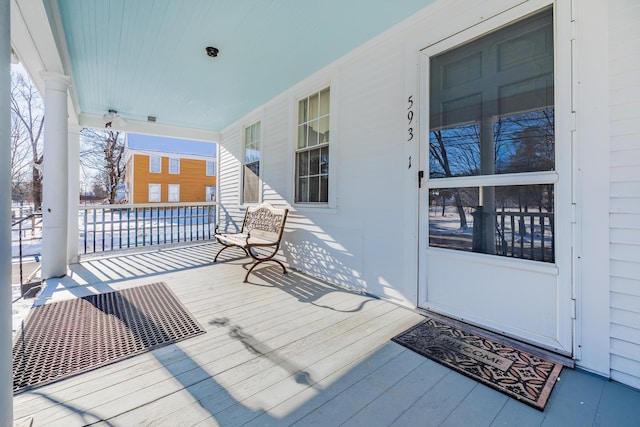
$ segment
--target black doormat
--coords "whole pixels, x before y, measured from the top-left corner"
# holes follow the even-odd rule
[[[15,394],[109,364],[166,345],[206,332],[201,325],[194,319],[165,283],[160,282],[137,287],[42,305],[31,310],[20,331],[14,339],[13,352],[13,390]]]
[[[450,324],[439,321],[431,317],[396,336],[392,340],[422,355],[533,407],[543,410],[562,368],[561,364],[552,362],[527,352],[479,335]]]

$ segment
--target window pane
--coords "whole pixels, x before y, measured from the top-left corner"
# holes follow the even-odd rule
[[[330,142],[329,141],[329,126],[330,124],[329,117],[324,117],[319,120],[318,124],[319,142],[321,144]]]
[[[306,99],[300,101],[299,104],[298,120],[298,124],[302,124],[307,122],[308,120],[308,99],[304,98]]]
[[[321,149],[320,162],[320,173],[324,175],[328,175],[329,171],[329,147],[325,147]]]
[[[215,201],[215,197],[216,187],[214,186],[206,186],[205,196],[205,200],[208,201]]]
[[[496,124],[494,132],[496,136],[496,173],[511,173],[555,170],[554,109],[546,109],[502,117]]]
[[[206,164],[206,175],[209,176],[214,176],[215,174],[215,162],[213,161],[207,161]]]
[[[309,174],[309,153],[310,152],[306,151],[304,152],[298,153],[297,158],[298,158],[297,167],[298,172],[298,176],[302,177],[310,175]]]
[[[467,44],[430,58],[430,135],[429,139],[430,163],[430,178],[541,171],[554,170],[554,75],[553,22],[551,9],[504,28]]]
[[[242,200],[243,203],[255,203],[259,202],[260,192],[260,161],[261,157],[260,146],[260,122],[256,122],[245,129],[245,154],[244,165],[242,174],[243,179]]]
[[[254,203],[258,202],[259,190],[259,163],[246,164],[244,168],[244,173],[243,182],[244,186],[243,201],[246,203]]]
[[[319,137],[318,130],[319,126],[319,122],[318,120],[314,120],[309,123],[308,133],[307,146],[313,146],[318,145]]]
[[[539,261],[554,262],[554,189],[552,184],[540,185],[435,189],[430,189],[429,202],[429,246],[435,247],[505,256]]]
[[[475,123],[452,128],[433,131],[429,134],[429,150],[430,154],[429,163],[429,177],[434,178],[479,175],[480,165],[479,126]]]
[[[176,174],[180,173],[179,172],[179,159],[171,158],[169,160],[169,173]]]
[[[298,142],[297,147],[300,148],[305,148],[307,145],[307,127],[309,127],[305,124],[298,126]]]
[[[151,156],[150,159],[150,172],[153,173],[160,173],[161,171],[161,157],[157,156]]]
[[[330,108],[330,88],[326,88],[320,92],[320,110],[319,112],[320,116],[324,116],[329,114]]]
[[[297,201],[300,202],[308,202],[309,200],[308,196],[309,190],[309,179],[307,178],[299,178],[297,182]]]
[[[320,177],[320,197],[319,202],[327,202],[328,200],[328,176],[325,175]]]
[[[180,186],[177,184],[169,184],[168,187],[168,201],[171,202],[179,202],[180,200]]]
[[[309,107],[308,120],[318,119],[319,115],[319,94],[315,94],[309,97]]]
[[[320,173],[320,149],[315,149],[317,150],[313,150],[309,151],[310,162],[310,167],[309,174],[312,175],[316,175]]]
[[[149,184],[149,191],[148,198],[149,202],[160,202],[161,200],[161,185],[159,184]]]
[[[320,180],[318,176],[314,176],[316,177],[310,177],[309,182],[309,202],[319,202],[320,200],[319,196],[320,192],[319,186],[320,184]]]

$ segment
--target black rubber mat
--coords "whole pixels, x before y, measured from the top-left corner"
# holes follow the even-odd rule
[[[13,352],[13,390],[15,394],[87,371],[166,345],[203,333],[204,329],[190,314],[165,283],[161,282],[137,287],[42,305],[31,310],[20,331],[14,339]]]

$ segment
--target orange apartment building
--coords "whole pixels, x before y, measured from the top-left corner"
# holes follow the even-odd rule
[[[190,154],[164,152],[145,149],[133,149],[129,146],[127,150],[127,158],[125,182],[125,191],[127,195],[128,202],[134,204],[155,203],[202,202],[215,200],[216,188],[216,159],[214,155]]]

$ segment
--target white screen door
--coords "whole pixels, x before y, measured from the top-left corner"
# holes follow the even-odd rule
[[[565,354],[571,354],[571,287],[569,269],[562,265],[558,256],[568,242],[559,242],[560,213],[568,203],[560,180],[563,168],[556,156],[556,145],[570,143],[557,137],[554,83],[554,39],[552,10],[548,9],[456,46],[436,45],[424,50],[423,70],[427,89],[428,135],[422,142],[428,152],[427,179],[420,192],[422,242],[421,261],[420,306]]]

